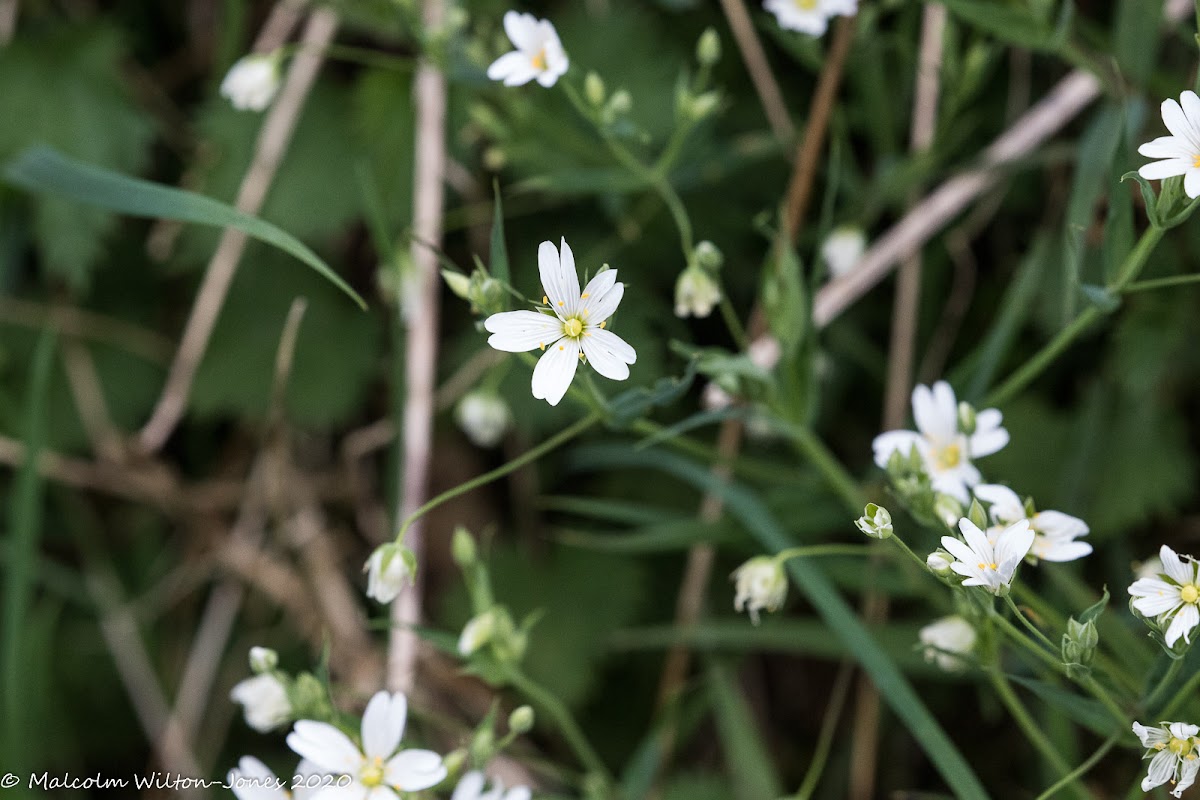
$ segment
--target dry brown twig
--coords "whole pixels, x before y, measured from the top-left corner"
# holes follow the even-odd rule
[[[721,5],[768,121],[776,138],[785,148],[793,139],[796,133],[780,88],[771,69],[761,42],[754,29],[753,22],[742,0],[721,0]]]
[[[195,300],[164,387],[151,417],[139,434],[139,444],[146,453],[153,453],[161,449],[185,413],[193,382],[231,285],[247,242],[245,233],[226,228],[209,264]],[[333,39],[338,23],[336,14],[326,8],[313,11],[302,36],[302,47],[294,58],[277,100],[267,113],[250,167],[243,179],[236,203],[237,209],[254,215],[261,209],[279,165],[283,158],[306,100],[323,60],[322,51]]]

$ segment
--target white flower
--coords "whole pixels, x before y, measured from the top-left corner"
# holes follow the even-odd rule
[[[704,409],[708,411],[716,411],[723,410],[732,406],[735,398],[714,382],[709,382],[705,386],[702,392],[701,403]]]
[[[1146,792],[1169,781],[1177,783],[1171,794],[1178,799],[1183,792],[1193,784],[1200,769],[1200,754],[1196,751],[1200,745],[1197,735],[1200,731],[1200,726],[1178,722],[1162,721],[1158,727],[1145,726],[1135,721],[1132,727],[1142,744],[1147,750],[1143,758],[1152,757],[1147,776],[1142,780],[1141,789]]]
[[[1134,568],[1134,573],[1137,578],[1155,578],[1165,571],[1163,563],[1158,555],[1152,555],[1144,561],[1135,563]]]
[[[780,360],[782,353],[780,342],[773,336],[769,334],[764,334],[751,342],[746,350],[747,356],[753,365],[767,372],[773,370]]]
[[[1182,559],[1170,547],[1163,545],[1159,554],[1163,567],[1163,573],[1153,578],[1142,578],[1134,582],[1128,589],[1129,594],[1135,598],[1132,602],[1133,607],[1145,617],[1156,618],[1160,625],[1170,623],[1164,634],[1167,647],[1172,647],[1181,636],[1190,645],[1190,635],[1200,622],[1200,609],[1196,608],[1200,600],[1200,584],[1197,574],[1200,564],[1189,555]]]
[[[857,0],[765,0],[764,7],[775,15],[781,27],[785,29],[798,31],[813,36],[820,36],[825,33],[829,17],[837,15],[853,15],[857,13]]]
[[[1003,594],[1012,581],[1016,569],[1031,547],[1035,535],[1026,520],[1021,520],[1008,527],[997,536],[994,545],[982,531],[966,517],[959,521],[959,528],[967,542],[946,535],[941,538],[942,547],[957,559],[950,567],[953,571],[965,577],[963,586],[983,586],[996,595]]]
[[[476,771],[470,771],[461,778],[450,800],[530,800],[532,795],[530,789],[522,786],[514,787],[506,791],[503,784],[500,780],[494,780],[490,790],[484,792],[485,780],[483,773]]]
[[[249,655],[249,663],[253,672],[258,673],[268,672],[275,669],[278,664],[278,655],[276,651],[270,648],[256,646],[250,648]]]
[[[974,627],[965,619],[958,615],[951,615],[939,619],[923,627],[919,633],[919,640],[924,646],[924,656],[926,661],[933,662],[944,671],[951,672],[961,670],[965,665],[965,660],[957,656],[970,653],[975,644],[977,637]]]
[[[238,767],[230,770],[226,782],[239,800],[311,800],[323,788],[328,784],[321,769],[308,760],[301,761],[295,773],[294,792],[287,791],[288,784],[281,780],[261,761],[251,756],[246,756],[240,759]]]
[[[253,54],[245,56],[236,62],[225,76],[220,87],[220,94],[228,99],[235,109],[242,110],[263,111],[273,100],[280,86],[280,61],[277,55],[273,54]]]
[[[524,310],[494,314],[485,321],[485,329],[493,334],[487,341],[493,348],[508,352],[523,352],[538,348],[544,351],[533,373],[532,390],[534,398],[544,399],[552,406],[558,404],[569,387],[580,361],[584,359],[601,375],[613,380],[626,380],[629,375],[629,365],[637,361],[633,347],[604,327],[623,297],[624,285],[616,282],[616,270],[606,269],[594,275],[581,294],[572,251],[563,238],[560,253],[549,240],[540,245],[538,255],[540,277],[545,294],[544,299],[554,315]]]
[[[736,586],[735,610],[748,612],[754,624],[759,624],[759,610],[771,612],[778,610],[785,600],[788,587],[788,581],[782,565],[775,559],[764,555],[748,560],[731,574]]]
[[[850,273],[861,259],[866,249],[866,237],[861,229],[851,226],[841,226],[830,233],[821,246],[821,254],[832,277],[837,278]]]
[[[923,385],[916,386],[912,395],[913,414],[919,432],[901,430],[886,432],[876,437],[873,443],[875,463],[885,469],[893,452],[898,452],[906,458],[914,445],[921,456],[935,491],[950,495],[965,505],[970,501],[968,489],[981,481],[981,475],[972,463],[973,459],[993,454],[1003,448],[1009,441],[1009,435],[1002,425],[1002,413],[995,409],[986,409],[975,414],[976,428],[969,435],[960,430],[958,406],[953,389],[944,381],[938,381],[931,389]]]
[[[693,316],[699,318],[708,317],[722,298],[720,286],[706,270],[698,266],[689,266],[680,272],[675,285],[675,316],[682,318]]]
[[[1144,179],[1155,180],[1184,175],[1184,191],[1190,199],[1200,197],[1200,98],[1192,91],[1184,91],[1179,102],[1169,98],[1161,104],[1162,120],[1172,135],[1160,137],[1139,147],[1138,151],[1141,155],[1160,160],[1143,165],[1138,171]]]
[[[510,426],[512,418],[508,406],[502,398],[492,392],[476,391],[467,394],[459,403],[456,412],[457,422],[470,441],[477,446],[487,448],[493,447],[499,443]]]
[[[366,707],[361,724],[362,750],[343,732],[331,724],[309,720],[297,721],[286,742],[292,750],[330,775],[350,777],[349,783],[333,781],[339,787],[320,794],[338,800],[398,800],[400,792],[414,792],[433,787],[445,779],[447,772],[440,755],[431,751],[418,749],[399,749],[407,718],[407,702],[404,694],[381,691],[374,695]]]
[[[390,603],[397,597],[407,581],[412,578],[412,566],[403,548],[393,543],[387,543],[379,547],[373,552],[364,566],[364,571],[368,572],[368,582],[367,595],[381,603]]]
[[[496,626],[495,614],[489,610],[472,618],[463,628],[458,643],[458,652],[464,656],[469,656],[488,643],[492,639]]]
[[[1074,540],[1089,533],[1089,526],[1082,520],[1058,511],[1044,511],[1028,516],[1025,505],[1016,493],[1007,487],[994,484],[980,484],[972,490],[977,498],[990,504],[989,514],[994,524],[987,531],[989,539],[993,541],[1008,525],[1027,518],[1035,536],[1029,555],[1038,559],[1053,562],[1066,562],[1081,558],[1091,553],[1093,549],[1090,544]]]
[[[503,55],[490,65],[487,71],[488,78],[501,81],[507,86],[520,86],[534,79],[544,87],[551,87],[568,69],[569,61],[554,26],[548,20],[539,20],[532,15],[510,11],[505,14],[503,22],[506,33],[516,50]]]
[[[268,673],[255,676],[241,681],[232,688],[230,696],[233,701],[242,705],[246,724],[263,734],[285,723],[291,718],[292,710],[286,689],[276,677]]]

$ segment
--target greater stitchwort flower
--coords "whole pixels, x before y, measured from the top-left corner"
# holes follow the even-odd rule
[[[373,552],[364,566],[364,571],[368,572],[368,582],[367,595],[381,603],[390,603],[398,596],[406,582],[412,579],[414,564],[411,553],[396,543],[385,543]]]
[[[617,270],[605,269],[594,275],[581,294],[572,251],[563,238],[560,252],[549,240],[540,245],[538,255],[540,276],[545,295],[546,313],[523,310],[494,314],[485,321],[485,329],[493,334],[487,341],[493,348],[508,352],[523,352],[537,348],[543,351],[531,378],[534,398],[545,399],[552,407],[560,402],[572,382],[579,362],[585,359],[601,375],[613,380],[626,380],[629,375],[629,365],[636,362],[636,351],[622,339],[605,328],[623,297],[624,285],[616,281]]]
[[[983,484],[975,487],[973,491],[977,498],[990,504],[989,515],[994,524],[987,529],[988,538],[992,541],[1008,526],[1018,521],[1027,519],[1035,537],[1029,555],[1038,559],[1053,562],[1064,562],[1079,559],[1091,553],[1093,548],[1090,544],[1075,540],[1089,533],[1089,526],[1082,520],[1058,511],[1045,511],[1028,514],[1026,506],[1015,492],[1005,486],[994,484]]]
[[[1132,725],[1133,731],[1147,750],[1143,758],[1151,758],[1147,776],[1142,780],[1141,787],[1144,792],[1168,782],[1176,783],[1171,794],[1176,798],[1181,797],[1183,792],[1193,784],[1200,769],[1200,758],[1198,754],[1200,726],[1179,722],[1162,721],[1157,727],[1145,726],[1137,722]]]
[[[835,278],[848,274],[856,267],[862,257],[866,247],[866,237],[861,229],[851,226],[842,226],[831,232],[821,246],[821,254],[831,276]]]
[[[1173,99],[1166,99],[1161,106],[1161,114],[1164,123],[1172,135],[1160,137],[1140,146],[1138,151],[1141,155],[1160,160],[1143,165],[1138,171],[1144,179],[1155,180],[1184,175],[1184,191],[1190,199],[1200,197],[1200,98],[1191,90],[1182,93],[1179,103]]]
[[[906,457],[913,447],[919,453],[934,490],[951,496],[965,504],[971,501],[967,490],[980,482],[981,476],[972,460],[998,452],[1009,442],[1009,435],[1002,425],[1002,415],[997,409],[988,409],[975,413],[973,430],[965,430],[960,424],[959,406],[952,388],[944,381],[939,381],[931,388],[919,384],[912,393],[913,412],[918,431],[901,430],[886,432],[876,437],[873,443],[875,463],[885,469],[894,452]]]
[[[277,93],[280,85],[280,58],[276,53],[270,54],[254,54],[245,56],[235,63],[224,78],[220,87],[220,94],[228,99],[233,107],[240,110],[262,111],[269,106]]]
[[[314,764],[308,760],[301,761],[291,782],[286,782],[277,777],[272,770],[255,757],[245,756],[239,760],[238,767],[231,769],[227,776],[227,784],[238,800],[313,800],[322,789],[335,784]],[[294,792],[287,789],[288,785],[294,786]]]
[[[241,681],[232,688],[230,696],[233,701],[242,704],[246,723],[257,731],[264,733],[288,722],[292,714],[292,709],[285,686],[273,674],[265,673]]]
[[[964,618],[958,615],[951,615],[939,619],[922,628],[917,636],[923,646],[924,660],[935,663],[944,671],[952,672],[962,670],[967,662],[961,657],[973,650],[977,637],[974,627]]]
[[[373,696],[364,713],[361,727],[362,745],[361,749],[343,732],[331,724],[309,720],[297,721],[286,742],[290,748],[328,774],[349,777],[327,792],[341,800],[399,800],[400,793],[420,791],[436,785],[446,778],[447,772],[440,755],[431,751],[418,749],[399,749],[407,718],[407,701],[402,693],[389,694],[382,691]]]
[[[963,586],[983,586],[995,595],[1003,595],[1011,584],[1016,569],[1031,547],[1034,537],[1027,520],[1021,520],[1009,526],[997,536],[994,544],[989,540],[988,536],[966,517],[959,521],[959,528],[967,542],[948,536],[941,537],[942,547],[957,559],[950,567],[956,573],[965,577]]]
[[[1146,617],[1155,619],[1159,625],[1167,625],[1164,636],[1167,647],[1172,647],[1181,636],[1187,644],[1191,644],[1190,635],[1200,622],[1200,581],[1197,576],[1200,565],[1192,556],[1181,557],[1173,550],[1165,545],[1159,549],[1163,570],[1157,577],[1137,579],[1128,589],[1134,609]]]
[[[786,599],[788,580],[782,564],[776,559],[766,556],[759,556],[749,560],[731,574],[736,586],[735,611],[748,611],[753,623],[757,625],[759,621],[759,611],[764,610],[771,612],[778,610]]]
[[[514,787],[506,791],[503,782],[498,779],[493,780],[491,788],[485,791],[486,778],[480,771],[470,771],[461,778],[450,800],[530,800],[532,795],[529,788],[522,786]]]
[[[539,84],[545,87],[553,86],[569,67],[569,61],[554,26],[548,20],[540,20],[532,15],[509,11],[503,19],[505,31],[516,50],[501,56],[488,67],[487,74],[490,79],[501,81],[507,86],[519,86],[536,79]]]
[[[764,7],[775,15],[781,27],[801,32],[815,37],[823,35],[827,29],[829,18],[839,15],[853,15],[857,13],[857,0],[765,0]]]

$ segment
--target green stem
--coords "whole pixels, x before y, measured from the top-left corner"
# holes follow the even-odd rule
[[[911,559],[925,572],[931,572],[928,563],[912,550],[900,537],[894,535],[888,538],[893,542]]]
[[[724,321],[734,341],[741,350],[746,350],[750,343],[745,329],[726,293],[723,290],[719,306]]]
[[[1147,697],[1141,706],[1149,711],[1153,709],[1161,698],[1177,675],[1183,664],[1183,659],[1173,659],[1168,667],[1167,671],[1154,689]]]
[[[564,703],[555,695],[517,669],[512,669],[507,676],[512,686],[551,717],[580,762],[588,772],[602,776],[609,784],[613,783],[612,775],[601,759]]]
[[[594,411],[584,418],[516,458],[499,467],[444,492],[431,499],[415,511],[404,521],[396,538],[396,542],[402,542],[405,534],[411,525],[429,511],[452,499],[507,475],[525,465],[534,461],[577,436],[602,419],[602,413]]]
[[[794,796],[794,800],[808,800],[815,792],[832,747],[833,739],[837,727],[837,723],[842,714],[854,671],[851,663],[845,662],[840,669],[832,693],[830,703],[823,720],[816,748],[802,782]]]
[[[839,544],[829,544],[827,545],[801,546],[786,549],[775,554],[774,559],[780,563],[794,558],[845,555],[860,556],[871,552],[875,549],[867,545]]]
[[[814,465],[852,513],[859,514],[866,503],[866,499],[858,484],[848,471],[827,448],[810,428],[775,419],[775,425],[780,431],[790,438],[803,455]]]
[[[1200,670],[1197,670],[1179,690],[1175,694],[1165,706],[1160,714],[1161,717],[1169,719],[1173,715],[1180,709],[1187,700],[1194,699],[1197,692],[1200,692]]]
[[[1200,274],[1187,274],[1130,283],[1123,292],[1127,294],[1196,283],[1200,281]]]
[[[1056,653],[1060,651],[1024,614],[1015,603],[1010,595],[1006,595],[1004,599],[1016,618],[1020,620],[1025,627],[1046,647],[1052,652]]]
[[[1038,800],[1048,800],[1053,797],[1061,790],[1077,781],[1099,762],[1115,744],[1124,732],[1120,730],[1115,732],[1087,759],[1067,775],[1049,787],[1035,799]]]
[[[1099,308],[1092,306],[1083,311],[1048,343],[987,397],[984,406],[993,406],[1005,403],[1036,378],[1081,335],[1104,315]],[[1152,251],[1164,234],[1164,228],[1150,227],[1144,232],[1134,249],[1126,259],[1116,279],[1107,286],[1109,293],[1115,295],[1122,294],[1144,267]]]

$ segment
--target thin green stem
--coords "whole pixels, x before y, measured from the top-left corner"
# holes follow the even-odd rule
[[[452,499],[507,475],[527,464],[532,462],[569,441],[583,432],[602,419],[602,413],[594,411],[562,431],[514,459],[499,467],[465,482],[434,497],[415,511],[404,521],[396,538],[397,542],[402,542],[406,532],[413,523],[431,510]]]
[[[512,686],[532,703],[540,708],[552,718],[562,734],[565,741],[588,772],[602,776],[609,784],[613,783],[612,775],[564,703],[555,695],[531,679],[518,669],[512,669],[507,676]]]
[[[1200,670],[1197,670],[1188,680],[1173,696],[1164,707],[1159,716],[1168,719],[1178,711],[1188,699],[1193,699],[1200,690]]]
[[[827,545],[801,546],[786,549],[775,554],[774,559],[780,563],[795,558],[846,555],[862,556],[871,552],[875,549],[867,545],[839,544],[829,544]]]
[[[732,304],[723,290],[719,306],[724,321],[734,341],[741,350],[746,350],[750,344],[747,333]]]
[[[1004,599],[1007,605],[1013,613],[1034,636],[1039,641],[1052,652],[1057,653],[1059,650],[1024,614],[1012,599],[1011,595],[1006,595]]]
[[[1041,374],[1047,367],[1097,321],[1103,316],[1103,312],[1094,305],[1086,309],[987,397],[986,406],[1000,405],[1009,400]],[[1144,232],[1134,249],[1125,260],[1116,279],[1106,287],[1111,295],[1120,295],[1134,281],[1145,265],[1164,232],[1164,228],[1150,227]]]
[[[893,542],[912,560],[924,571],[928,572],[930,571],[928,563],[912,550],[900,537],[894,535],[888,538]]]
[[[839,671],[831,696],[830,703],[823,720],[816,747],[803,780],[795,795],[793,800],[808,800],[814,793],[821,777],[831,749],[838,722],[843,712],[854,670],[851,662],[844,662]]]
[[[1123,730],[1118,730],[1111,735],[1092,755],[1064,777],[1050,786],[1035,799],[1038,800],[1047,800],[1055,796],[1058,792],[1077,781],[1097,764],[1115,744],[1123,733]]]
[[[830,486],[844,502],[848,510],[855,514],[860,513],[866,502],[866,498],[860,489],[858,483],[810,428],[775,419],[774,423],[779,430],[787,436],[822,475]]]
[[[1124,294],[1128,294],[1196,283],[1200,282],[1200,274],[1193,273],[1143,281],[1132,283],[1125,287]]]
[[[1183,659],[1172,659],[1165,674],[1156,686],[1146,698],[1142,704],[1143,708],[1148,710],[1152,710],[1178,674],[1183,665]]]

